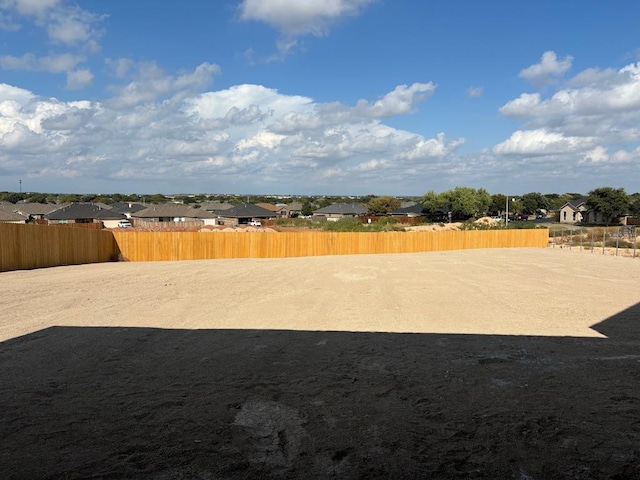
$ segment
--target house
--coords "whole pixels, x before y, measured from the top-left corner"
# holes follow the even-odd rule
[[[285,204],[278,204],[276,205],[262,202],[255,205],[270,211],[279,217],[283,217],[285,218],[289,216],[289,212]]]
[[[578,223],[587,224],[601,224],[606,223],[607,220],[601,212],[596,212],[588,208],[586,198],[580,198],[566,203],[560,208],[559,215],[559,223],[574,224]]]
[[[559,213],[559,222],[566,224],[574,224],[583,222],[583,217],[585,212],[587,211],[586,198],[579,198],[566,203],[560,208]]]
[[[405,204],[396,210],[389,213],[389,215],[397,217],[403,217],[414,218],[423,216],[423,210],[424,208],[422,204],[414,202],[410,202],[407,204]]]
[[[0,223],[15,223],[22,224],[27,223],[28,217],[15,212],[13,212],[3,208],[0,208]]]
[[[113,228],[117,227],[120,221],[126,219],[125,215],[101,207],[92,203],[72,203],[43,216],[48,224],[82,224],[99,223],[106,228]]]
[[[330,221],[336,221],[341,218],[356,217],[368,214],[367,213],[367,208],[361,204],[353,202],[355,203],[338,203],[327,206],[314,211],[313,214],[314,217],[323,217]]]
[[[131,214],[134,227],[160,227],[164,228],[179,227],[197,227],[207,225],[214,225],[216,217],[214,213],[198,208],[198,209],[182,204],[167,203],[165,204],[155,204]]]
[[[302,203],[298,202],[292,202],[287,205],[288,212],[288,216],[291,217],[296,217],[300,215],[303,207]]]
[[[19,213],[25,216],[30,220],[43,220],[46,215],[56,210],[68,205],[69,204],[61,204],[63,205],[55,204],[27,203],[17,203],[15,206],[14,211]]]
[[[133,213],[140,211],[146,208],[146,206],[140,203],[130,202],[116,202],[110,205],[112,211],[125,215],[125,217],[130,218]]]
[[[251,221],[258,220],[269,220],[279,218],[277,213],[257,205],[246,203],[242,203],[222,212],[218,212],[220,224],[229,225],[248,225]]]
[[[233,207],[233,205],[227,202],[213,201],[208,202],[202,202],[199,207],[204,210],[212,212],[216,212],[216,213],[220,211],[227,210]]]

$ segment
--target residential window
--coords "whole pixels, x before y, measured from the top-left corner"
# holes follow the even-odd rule
[[[567,212],[565,211],[563,212],[563,216],[564,218],[562,219],[566,220],[567,218]]]

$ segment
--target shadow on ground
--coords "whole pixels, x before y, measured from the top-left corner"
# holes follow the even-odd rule
[[[0,439],[0,477],[4,479],[81,478],[202,479],[275,478],[472,478],[477,479],[640,478],[640,303],[593,327],[610,338],[587,338],[234,330],[171,330],[132,328],[50,328],[0,344]]]

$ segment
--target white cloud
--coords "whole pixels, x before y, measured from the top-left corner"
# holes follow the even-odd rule
[[[601,71],[590,69],[580,73],[566,83],[572,86],[560,89],[547,98],[538,93],[532,94],[525,93],[500,108],[500,113],[510,118],[525,121],[527,127],[536,129],[545,127],[559,130],[569,135],[600,137],[599,143],[605,144],[620,141],[640,141],[640,132],[638,128],[640,121],[640,63],[627,65],[616,72],[609,70]]]
[[[312,35],[319,37],[326,35],[332,26],[345,18],[359,15],[364,8],[376,0],[272,0],[268,1],[260,0],[243,0],[240,6],[240,19],[247,21],[257,21],[265,23],[278,30],[281,35],[277,42],[278,54],[267,57],[266,62],[282,60],[297,48],[300,44],[297,38],[304,35]],[[251,52],[251,60],[253,63],[253,52]]]
[[[68,0],[0,0],[0,7],[5,13],[0,17],[1,23],[10,26],[9,30],[16,30],[21,26],[18,22],[22,19],[33,21],[37,27],[44,29],[52,42],[67,45],[74,45],[86,51],[96,51],[98,47],[98,41],[103,32],[97,26],[107,17],[95,14],[81,8]]]
[[[288,36],[296,36],[304,34],[312,34],[318,36],[325,35],[330,26],[345,17],[358,15],[363,7],[369,4],[374,0],[328,0],[324,1],[310,0],[244,0],[240,7],[242,19],[258,21],[266,23]]]
[[[431,82],[427,83],[415,83],[410,86],[404,85],[397,86],[393,91],[387,94],[368,108],[372,115],[377,118],[381,118],[410,113],[417,104],[430,97],[437,87]],[[358,105],[359,107],[366,104],[366,102]]]
[[[561,77],[571,68],[573,57],[567,55],[563,60],[558,61],[556,53],[552,51],[547,51],[542,55],[540,63],[532,65],[521,71],[519,76],[531,82],[536,85],[540,85],[552,82],[555,79]]]
[[[104,102],[66,102],[38,97],[27,91],[0,84],[0,170],[20,168],[33,179],[82,178],[87,182],[120,181],[134,176],[139,182],[162,182],[168,179],[179,179],[192,185],[214,179],[230,188],[235,185],[251,188],[246,179],[254,179],[262,189],[282,182],[326,191],[336,189],[345,190],[360,178],[363,188],[382,176],[388,180],[399,180],[406,174],[416,175],[453,158],[462,139],[447,140],[443,134],[431,139],[384,125],[380,119],[409,112],[433,90],[431,83],[400,86],[372,102],[363,100],[352,106],[337,103],[320,104],[305,96],[287,95],[260,85],[238,85],[224,90],[196,92],[218,68],[205,65],[176,76],[167,75],[154,64],[133,64],[129,70],[135,79],[121,88],[113,89],[114,97]],[[73,81],[78,87],[91,76],[78,71]],[[288,122],[297,128],[288,130],[281,127]],[[21,166],[15,167],[15,158],[20,158]]]
[[[88,86],[92,83],[94,76],[89,69],[79,69],[67,73],[67,79],[66,88],[70,90],[76,90],[84,88]]]
[[[112,86],[111,89],[116,95],[107,102],[117,108],[137,105],[147,102],[152,102],[160,98],[173,98],[178,101],[184,98],[186,94],[196,92],[207,86],[212,80],[214,76],[220,72],[220,68],[214,64],[204,63],[200,65],[192,72],[182,74],[177,77],[168,76],[155,62],[146,62],[134,63],[122,59],[115,62],[116,72],[118,76],[132,76],[134,80],[123,86]],[[113,66],[114,62],[108,62]]]
[[[59,5],[63,0],[3,0],[0,3],[0,7],[9,11],[14,11],[23,16],[32,16],[42,20],[47,13]]]
[[[582,151],[593,145],[593,139],[580,137],[567,137],[560,133],[548,131],[544,129],[536,130],[519,130],[513,133],[509,139],[493,147],[493,153],[504,155],[506,154],[525,155],[545,155],[567,153],[578,151]]]
[[[469,98],[478,98],[482,96],[483,92],[483,87],[468,87],[466,91],[467,94]]]
[[[73,69],[80,63],[84,61],[84,57],[74,55],[68,53],[63,54],[38,57],[33,54],[26,54],[20,57],[15,57],[10,55],[0,56],[0,65],[3,69],[8,70],[42,71],[52,73],[58,73],[67,72]]]

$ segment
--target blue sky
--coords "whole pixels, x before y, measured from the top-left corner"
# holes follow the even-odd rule
[[[602,186],[623,187],[630,193],[639,192],[640,145],[640,2],[576,0],[530,2],[453,0],[184,0],[180,2],[134,1],[0,0],[0,190],[22,190],[51,192],[332,194],[341,195],[377,194],[414,195],[466,186],[507,194],[581,192]]]

